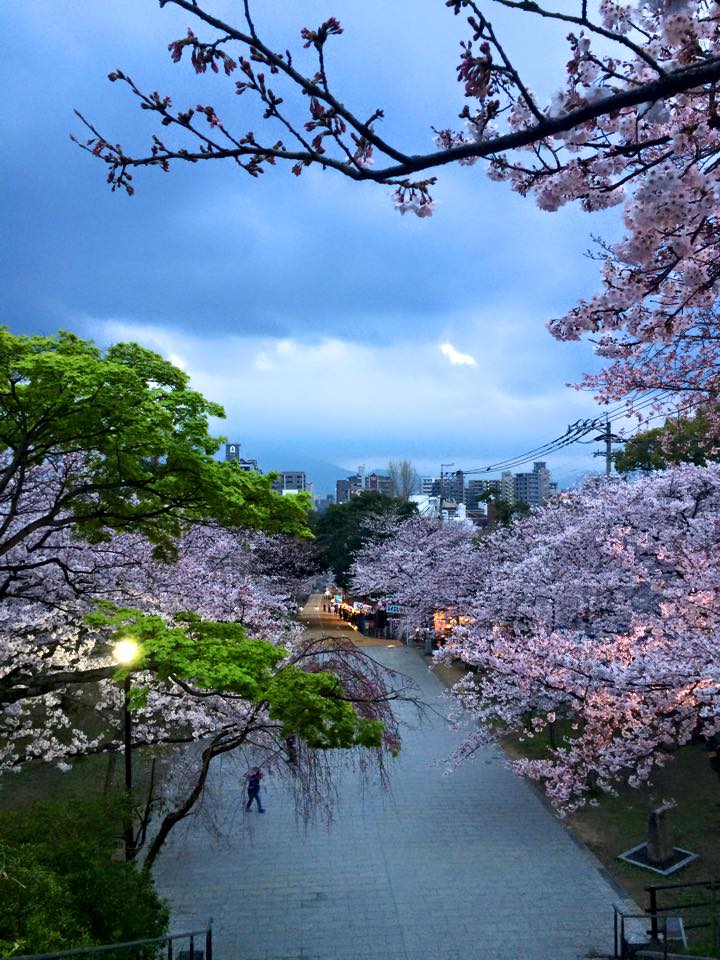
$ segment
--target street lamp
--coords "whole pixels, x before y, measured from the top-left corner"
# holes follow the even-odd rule
[[[130,668],[139,659],[141,651],[138,642],[131,637],[125,637],[118,640],[113,647],[113,659],[119,665],[128,669],[123,680],[123,731],[125,787],[127,809],[125,813],[124,831],[125,859],[132,860],[135,852],[134,835],[132,819],[132,720],[130,708],[131,675]]]

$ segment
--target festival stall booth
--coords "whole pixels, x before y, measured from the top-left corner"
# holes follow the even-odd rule
[[[364,597],[360,598],[346,596],[334,598],[333,609],[335,613],[364,635],[375,637],[389,637],[388,627],[389,619],[385,605]]]

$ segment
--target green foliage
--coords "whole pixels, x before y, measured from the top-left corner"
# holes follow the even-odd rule
[[[162,935],[167,929],[170,911],[154,890],[151,877],[118,857],[118,839],[121,834],[122,804],[119,800],[73,800],[37,803],[23,809],[0,812],[0,954],[8,956],[65,949]]]
[[[664,469],[674,463],[686,462],[704,466],[709,459],[717,459],[710,451],[720,446],[720,438],[717,427],[712,423],[704,411],[698,411],[694,417],[668,419],[663,426],[641,433],[627,442],[623,450],[617,452],[614,457],[615,467],[619,473],[629,473],[635,471],[651,472]]]
[[[372,721],[358,716],[352,704],[347,698],[338,677],[327,671],[309,673],[291,665],[284,668],[275,678],[268,691],[269,711],[271,718],[281,723],[283,737],[298,732],[311,747],[320,749],[337,748],[348,748],[358,745],[373,747],[381,747],[384,725],[379,721]]]
[[[83,458],[67,484],[58,507],[72,516],[77,534],[91,541],[109,539],[110,530],[137,530],[155,544],[159,555],[171,555],[184,521],[212,517],[227,526],[261,528],[269,531],[307,534],[305,518],[311,502],[306,494],[285,498],[270,489],[270,478],[214,459],[221,441],[208,433],[208,416],[224,417],[223,408],[190,389],[188,375],[157,354],[132,343],[114,345],[103,353],[93,343],[66,332],[51,336],[17,336],[0,327],[0,450],[11,454],[11,470],[51,464],[59,468],[65,455],[79,455]]]
[[[71,891],[67,881],[37,859],[32,848],[12,846],[0,840],[0,953],[4,956],[54,950],[59,950],[90,945],[91,939],[86,919],[78,916],[73,906]]]
[[[211,690],[240,696],[254,703],[267,705],[270,717],[281,725],[282,737],[297,734],[314,748],[348,748],[358,745],[376,747],[381,746],[384,724],[359,716],[339,677],[331,671],[305,670],[286,660],[289,650],[261,639],[249,637],[242,625],[234,622],[206,622],[190,611],[177,616],[175,625],[169,625],[161,617],[147,615],[134,609],[121,609],[105,604],[85,619],[93,625],[110,628],[110,643],[132,635],[142,652],[132,669],[149,669],[162,678],[172,677],[206,691]],[[127,673],[126,667],[115,674],[121,680]]]
[[[373,537],[368,528],[368,521],[375,517],[387,516],[406,517],[417,511],[415,505],[404,501],[388,497],[373,491],[366,491],[352,498],[348,504],[332,504],[317,520],[314,531],[316,535],[319,559],[325,569],[332,569],[337,584],[348,587],[350,568],[358,551],[363,544]]]

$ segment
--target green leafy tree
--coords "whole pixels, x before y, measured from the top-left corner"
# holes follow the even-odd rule
[[[387,497],[373,491],[366,491],[351,499],[348,504],[332,504],[314,524],[319,558],[323,568],[332,570],[336,581],[340,586],[347,587],[349,583],[349,571],[356,554],[363,544],[372,539],[383,536],[376,529],[377,521],[382,518],[404,518],[417,511],[415,505],[398,499]]]
[[[486,491],[477,495],[477,501],[486,503],[491,505],[490,510],[491,518],[494,525],[506,526],[511,523],[514,519],[527,515],[530,511],[529,505],[523,501],[518,501],[514,503],[498,497],[490,491]]]
[[[122,801],[117,799],[88,800],[76,798],[68,800],[37,803],[23,809],[0,811],[0,955],[9,956],[74,948],[162,935],[167,930],[169,910],[154,889],[151,875],[118,858],[117,853],[122,821]]]
[[[180,690],[195,707],[187,712],[187,729],[173,728],[174,742],[206,740],[198,776],[184,800],[161,820],[143,865],[149,869],[174,826],[189,814],[202,793],[213,758],[248,744],[284,754],[289,764],[296,764],[298,754],[331,749],[374,748],[380,761],[382,747],[396,754],[398,746],[396,724],[388,703],[397,696],[385,686],[382,669],[365,658],[360,651],[331,648],[312,639],[291,648],[250,636],[239,622],[207,622],[191,611],[178,615],[173,624],[158,616],[106,604],[86,618],[90,626],[100,628],[108,644],[132,637],[138,646],[138,655],[131,667],[134,675],[131,709],[140,712],[143,725],[153,722],[153,710],[161,720],[163,712]],[[128,667],[115,672],[117,680],[125,679]]]
[[[302,663],[294,663],[288,648],[248,635],[242,624],[235,622],[207,622],[191,611],[177,616],[175,625],[170,625],[160,616],[107,606],[85,618],[91,625],[110,628],[110,644],[130,635],[137,641],[141,657],[133,666],[133,670],[148,669],[162,680],[180,681],[192,693],[222,692],[266,707],[270,718],[280,725],[279,736],[300,736],[313,748],[349,748],[359,745],[380,747],[383,727],[364,717],[344,688],[341,677],[329,670],[305,669]],[[138,707],[144,702],[136,685],[135,694]],[[115,675],[121,679],[128,671],[122,667]]]
[[[47,534],[69,526],[79,536],[92,542],[110,538],[112,531],[135,531],[152,541],[159,557],[171,558],[178,537],[187,523],[210,518],[226,526],[259,528],[272,532],[306,533],[305,518],[310,505],[308,496],[283,497],[272,491],[270,478],[214,459],[221,441],[208,433],[208,416],[224,417],[224,410],[189,387],[189,376],[159,355],[132,343],[116,344],[103,352],[91,342],[64,331],[55,336],[17,336],[0,327],[0,560],[12,574],[12,551],[19,547],[33,552],[40,540],[47,555]]]
[[[624,449],[616,453],[614,459],[618,473],[629,473],[635,471],[650,472],[664,469],[670,465],[683,462],[703,466],[710,460],[717,459],[720,440],[716,421],[711,419],[706,412],[701,410],[692,417],[668,419],[663,426],[641,433],[626,442]]]

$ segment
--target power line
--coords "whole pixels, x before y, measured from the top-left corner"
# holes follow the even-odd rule
[[[627,406],[623,405],[609,411],[605,418],[600,417],[577,421],[569,426],[564,434],[557,438],[533,449],[498,462],[487,467],[468,470],[468,474],[499,471],[530,462],[540,456],[548,455],[575,442],[583,442],[582,438],[595,430],[601,429],[607,418],[612,422],[627,417],[628,412]],[[640,410],[659,402],[668,395],[671,391],[650,391],[648,396],[643,397],[641,401],[634,403],[633,410]]]
[[[628,442],[634,439],[617,437],[610,432],[610,424],[624,419],[636,412],[652,407],[665,401],[674,391],[657,389],[648,391],[644,397],[642,392],[631,401],[630,410],[627,402],[609,411],[603,416],[577,421],[570,425],[562,435],[544,444],[530,450],[482,468],[472,468],[461,472],[467,475],[504,471],[536,460],[540,457],[548,456],[572,444],[604,441],[606,445],[605,452],[596,454],[606,456],[606,471],[611,458],[611,443],[616,442]],[[661,412],[643,420],[645,424],[668,415]],[[603,430],[603,435],[590,441],[583,439],[591,433]],[[676,409],[677,414],[695,407],[695,403]]]
[[[527,463],[540,456],[548,455],[577,441],[599,427],[596,420],[587,419],[583,421],[577,421],[569,426],[564,434],[549,442],[524,453],[490,465],[484,468],[475,468],[464,472],[468,474],[494,472]]]

